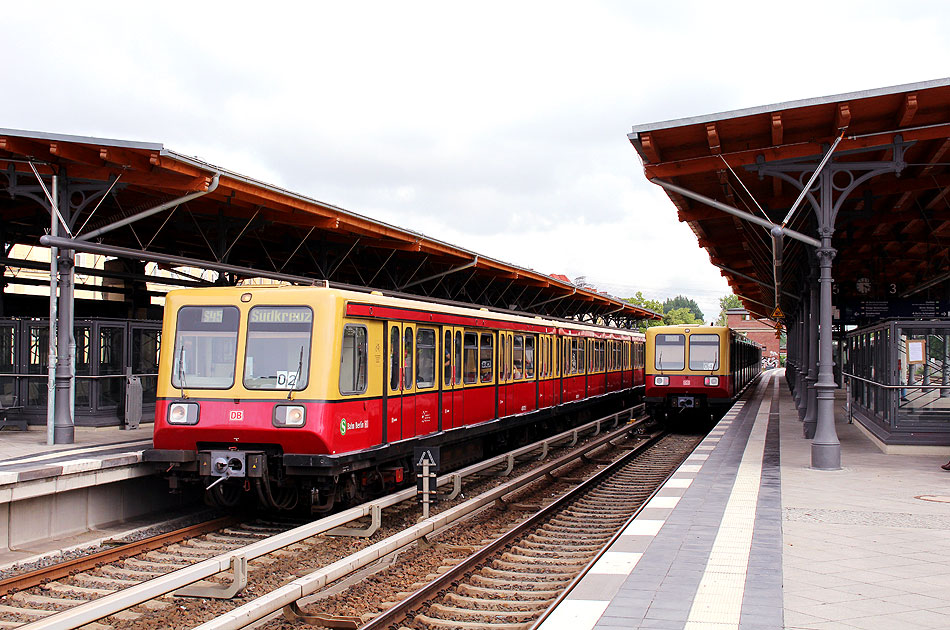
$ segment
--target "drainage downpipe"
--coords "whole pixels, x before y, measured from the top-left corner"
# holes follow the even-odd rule
[[[121,220],[115,222],[81,236],[76,236],[74,240],[83,241],[87,241],[110,231],[137,221],[163,211],[167,209],[208,194],[214,191],[218,186],[220,177],[220,173],[215,173],[207,190],[195,192],[161,204],[152,208]]]

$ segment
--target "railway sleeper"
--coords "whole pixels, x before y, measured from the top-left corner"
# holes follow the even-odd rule
[[[85,573],[77,573],[72,576],[73,579],[81,583],[96,585],[103,585],[107,587],[114,587],[119,590],[141,583],[141,580],[132,580],[113,578]]]
[[[497,588],[519,588],[523,590],[543,590],[562,589],[569,580],[568,579],[558,580],[559,579],[540,581],[526,582],[522,579],[508,579],[494,578],[478,574],[473,574],[470,578],[472,584]]]
[[[509,549],[509,552],[519,555],[535,557],[542,561],[551,558],[588,558],[598,552],[601,547],[593,546],[582,549],[571,548],[571,550],[559,552],[555,549],[543,549],[535,548],[530,545],[519,545]],[[494,562],[504,564],[503,560],[495,560]]]
[[[562,514],[548,521],[548,524],[555,524],[570,527],[584,526],[590,523],[590,516],[586,515],[568,514]],[[611,522],[621,523],[629,518],[629,514],[625,513],[617,514],[605,511],[598,519],[598,525],[602,525],[609,526]]]
[[[502,589],[486,586],[481,586],[463,583],[456,586],[456,592],[464,596],[486,599],[517,600],[545,600],[549,601],[554,599],[560,595],[562,589],[552,590],[525,590],[516,588],[512,589],[507,588]]]
[[[551,534],[562,534],[571,538],[586,538],[592,535],[604,534],[604,528],[598,524],[585,527],[579,527],[572,525],[559,525],[553,522],[549,522],[544,524],[539,531]]]
[[[513,549],[526,548],[536,551],[548,551],[558,553],[564,548],[563,543],[558,542],[542,541],[525,538],[520,541]],[[578,552],[589,550],[599,550],[602,546],[595,543],[578,543],[570,545],[573,551]]]
[[[602,540],[592,541],[591,537],[582,535],[573,536],[564,532],[547,532],[540,530],[532,534],[530,542],[535,542],[542,543],[563,548],[567,542],[571,548],[583,548],[590,545],[603,546]],[[601,539],[606,541],[606,538]]]
[[[174,555],[163,551],[150,551],[142,557],[148,561],[164,565],[170,570],[190,565],[192,563],[178,555]]]
[[[465,596],[450,592],[445,595],[444,601],[471,609],[500,610],[515,610],[534,611],[539,612],[545,610],[550,603],[556,598],[549,598],[525,600],[490,599]]]
[[[70,584],[66,584],[56,581],[50,581],[39,587],[52,593],[79,595],[91,599],[107,595],[116,592],[114,589],[96,588],[84,587]]]
[[[501,560],[513,563],[521,563],[527,565],[561,567],[582,567],[586,565],[586,560],[575,558],[547,558],[543,559],[528,555],[520,555],[509,552],[505,552],[500,557]]]
[[[543,570],[548,567],[535,564],[523,565],[514,569],[503,569],[492,567],[484,567],[478,572],[484,576],[502,579],[516,579],[521,578],[526,580],[553,579],[571,579],[576,575],[576,571],[559,571],[553,570],[547,571]],[[549,566],[552,570],[559,567]]]
[[[538,614],[534,611],[490,610],[476,610],[472,609],[448,606],[438,603],[430,605],[428,612],[437,614],[444,617],[469,619],[491,623],[495,622],[499,616],[503,616],[507,620],[527,621],[534,618]]]
[[[244,546],[244,542],[239,542],[232,540],[227,541],[203,540],[194,539],[189,541],[189,546],[194,548],[203,549],[213,549],[221,552]]]
[[[455,630],[485,630],[486,627],[495,630],[526,630],[530,627],[531,623],[497,623],[487,624],[479,622],[470,622],[450,620],[443,620],[419,614],[414,617],[415,622],[430,628],[440,630],[445,628]]]
[[[204,559],[220,555],[221,551],[219,550],[213,550],[196,548],[191,546],[169,546],[167,549],[168,552],[178,554],[184,557],[191,558],[204,558]]]
[[[101,572],[123,578],[133,579],[139,581],[144,581],[158,577],[167,573],[167,571],[149,571],[135,568],[131,569],[117,566],[106,566],[99,568]]]
[[[42,595],[37,595],[26,592],[18,592],[8,597],[8,601],[20,603],[30,606],[42,607],[47,609],[64,610],[74,607],[85,602],[85,600],[53,597]]]
[[[147,561],[136,558],[128,558],[123,561],[123,565],[127,568],[144,572],[152,572],[164,574],[174,569],[167,564]]]

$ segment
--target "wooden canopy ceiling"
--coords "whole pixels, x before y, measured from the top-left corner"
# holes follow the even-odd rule
[[[950,78],[786,103],[672,121],[635,126],[628,137],[640,155],[646,178],[663,180],[781,225],[801,189],[775,176],[759,177],[756,164],[812,164],[797,177],[803,185],[835,139],[844,133],[831,158],[838,166],[852,163],[855,169],[895,159],[894,143],[905,147],[900,172],[875,176],[853,190],[841,204],[833,236],[836,306],[852,305],[863,300],[947,300],[950,252]],[[772,244],[768,230],[673,192],[668,193],[681,220],[688,223],[702,246],[750,311],[769,316],[776,304],[773,282]],[[798,299],[808,288],[807,274],[815,252],[811,246],[786,239],[781,308],[784,313],[794,312]],[[799,208],[787,226],[817,239],[816,213],[807,202]],[[848,172],[838,172],[833,180],[838,189],[850,185]]]
[[[33,168],[50,187],[52,173],[65,182],[71,232],[80,236],[192,192],[207,191],[217,175],[217,186],[208,194],[101,235],[96,240],[110,245],[340,283],[568,318],[604,319],[623,325],[637,319],[657,317],[652,313],[596,291],[577,289],[571,283],[476,254],[408,230],[389,225],[174,152],[157,144],[0,129],[0,183],[8,194],[0,197],[0,229],[6,258],[13,243],[35,244],[50,226],[48,203]],[[5,258],[2,264],[13,267],[18,263]]]

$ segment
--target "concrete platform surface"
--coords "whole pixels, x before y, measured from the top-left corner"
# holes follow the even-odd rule
[[[781,370],[771,370],[750,389],[559,604],[539,627],[545,630],[578,630],[619,628],[757,630],[908,629],[950,628],[950,473],[939,468],[948,458],[939,454],[884,454],[854,425],[849,425],[841,403],[836,405],[836,426],[842,449],[842,470],[821,472],[810,468],[811,442],[802,438],[802,425]]]

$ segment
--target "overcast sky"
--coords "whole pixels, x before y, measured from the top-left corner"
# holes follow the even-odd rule
[[[718,298],[730,291],[664,193],[645,180],[638,156],[625,135],[636,124],[950,76],[950,6],[943,2],[514,2],[224,2],[89,3],[47,1],[6,5],[0,51],[4,63],[0,127],[152,142],[329,203],[540,272],[583,277],[621,298],[639,291],[656,300],[683,294],[698,300],[708,322],[718,316]]]

